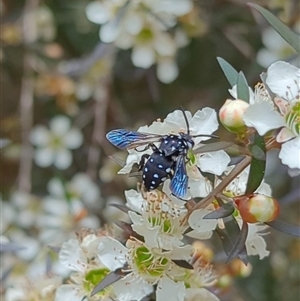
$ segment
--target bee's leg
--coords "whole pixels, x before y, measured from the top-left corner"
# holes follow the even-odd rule
[[[151,156],[148,154],[144,154],[141,158],[141,159],[139,163],[139,167],[138,169],[139,171],[142,170],[143,166],[144,167],[146,160]]]

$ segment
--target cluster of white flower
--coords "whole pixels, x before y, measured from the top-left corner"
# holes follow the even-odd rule
[[[288,63],[279,61],[272,64],[262,76],[264,84],[257,84],[254,93],[249,87],[250,100],[249,104],[242,100],[227,101],[220,112],[220,119],[224,126],[233,131],[240,131],[244,132],[249,128],[253,128],[262,136],[271,136],[272,132],[280,146],[280,150],[279,157],[284,165],[288,165],[290,175],[295,176],[300,175],[300,69]],[[237,99],[236,87],[229,91],[233,97]]]
[[[100,29],[100,38],[103,43],[113,43],[118,47],[122,49],[132,49],[131,58],[134,66],[147,69],[154,64],[157,64],[157,75],[160,80],[165,83],[171,83],[178,75],[179,71],[176,62],[176,53],[178,48],[185,46],[189,40],[188,34],[184,31],[185,26],[179,26],[182,22],[180,18],[192,12],[195,8],[193,2],[189,0],[161,1],[156,0],[139,0],[135,1],[119,0],[112,1],[108,0],[92,1],[87,7],[86,13],[89,20],[95,23],[102,25]]]

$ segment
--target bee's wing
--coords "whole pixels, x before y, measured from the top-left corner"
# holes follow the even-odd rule
[[[130,131],[123,129],[116,129],[118,130],[113,130],[107,133],[106,138],[115,146],[123,150],[128,149],[136,148],[136,147],[148,144],[152,142],[156,142],[160,140],[162,136],[160,135],[154,134],[150,134],[138,132]]]
[[[170,185],[170,189],[172,193],[173,194],[177,197],[182,199],[186,194],[187,193],[188,181],[188,177],[186,172],[185,157],[184,155],[181,155],[177,157],[175,169],[174,174],[171,180]]]

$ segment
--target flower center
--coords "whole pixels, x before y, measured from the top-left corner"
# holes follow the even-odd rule
[[[169,260],[167,258],[161,257],[163,256],[153,254],[146,246],[141,246],[134,250],[133,257],[134,263],[136,267],[140,274],[142,274],[147,277],[150,276],[152,279],[153,277],[157,278],[163,274],[167,268],[169,264]]]
[[[286,114],[285,118],[287,125],[291,130],[295,136],[296,136],[300,135],[300,102],[298,101],[296,102],[295,102],[290,111]]]
[[[93,288],[105,278],[109,273],[110,272],[109,269],[105,268],[100,268],[102,269],[97,269],[89,271],[86,275],[84,281],[83,279],[84,285],[84,287],[86,291],[91,292]],[[106,288],[95,294],[98,296],[97,297],[106,295],[108,290],[108,288]]]
[[[143,28],[139,34],[138,36],[138,40],[142,43],[148,42],[149,41],[153,39],[153,33],[151,29],[149,28]]]

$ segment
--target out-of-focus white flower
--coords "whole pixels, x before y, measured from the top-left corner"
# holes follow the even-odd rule
[[[42,208],[44,212],[38,216],[37,224],[40,230],[39,236],[42,241],[48,244],[54,245],[56,244],[58,245],[74,234],[73,232],[82,228],[88,228],[95,229],[99,227],[99,219],[94,215],[89,214],[81,201],[75,200],[68,202],[63,199],[56,199],[48,196],[43,199],[42,204]]]
[[[100,33],[100,39],[106,43],[113,43],[118,47],[122,49],[132,49],[131,59],[135,67],[148,68],[157,62],[157,75],[160,80],[165,83],[170,83],[178,76],[178,68],[175,62],[175,56],[178,47],[186,46],[186,43],[177,43],[178,39],[172,36],[168,30],[174,27],[178,22],[178,18],[191,12],[194,6],[191,0],[184,0],[164,1],[153,0],[155,1],[143,0],[135,1],[115,0],[113,1],[108,0],[94,1],[89,4],[86,9],[87,18],[94,23],[101,24]]]
[[[58,276],[54,276],[50,277],[35,278],[29,279],[23,277],[22,281],[15,283],[7,288],[5,294],[5,301],[23,301],[34,300],[53,301],[56,289],[62,284],[62,277]]]
[[[265,47],[260,49],[257,54],[257,58],[256,59],[258,63],[263,67],[267,68],[273,63],[279,60],[286,59],[296,53],[291,46],[282,38],[276,30],[271,27],[269,27],[262,31],[262,41]],[[299,22],[298,27],[299,29]]]
[[[41,201],[42,200],[37,197],[33,195],[20,191],[14,191],[11,196],[10,198],[10,202],[16,212],[17,216],[17,217],[14,221],[15,224],[24,229],[29,229],[35,226],[36,224],[37,217],[41,210],[40,205]]]
[[[50,194],[55,198],[64,200],[72,202],[73,201],[83,201],[87,207],[101,207],[102,200],[100,196],[100,190],[98,186],[93,182],[87,174],[83,173],[78,173],[73,176],[70,182],[63,183],[61,179],[57,178],[52,178],[49,182],[47,187]]]
[[[50,120],[49,126],[50,130],[44,126],[40,125],[35,127],[30,134],[31,143],[35,145],[37,149],[34,156],[36,164],[42,167],[47,167],[53,164],[59,169],[66,169],[71,165],[72,161],[72,154],[70,149],[75,149],[81,146],[83,141],[83,137],[81,133],[78,129],[72,128],[70,121],[67,117],[61,116],[57,116]]]
[[[300,172],[300,69],[287,63],[282,61],[279,61],[274,63],[268,68],[265,82],[271,92],[275,94],[274,102],[259,102],[252,105],[248,108],[244,115],[244,120],[247,126],[254,127],[260,135],[266,134],[269,130],[281,128],[281,129],[276,138],[277,142],[282,143],[281,149],[279,156],[283,164],[287,165],[290,169],[297,170],[296,174]],[[274,105],[275,104],[279,110],[279,113]]]

